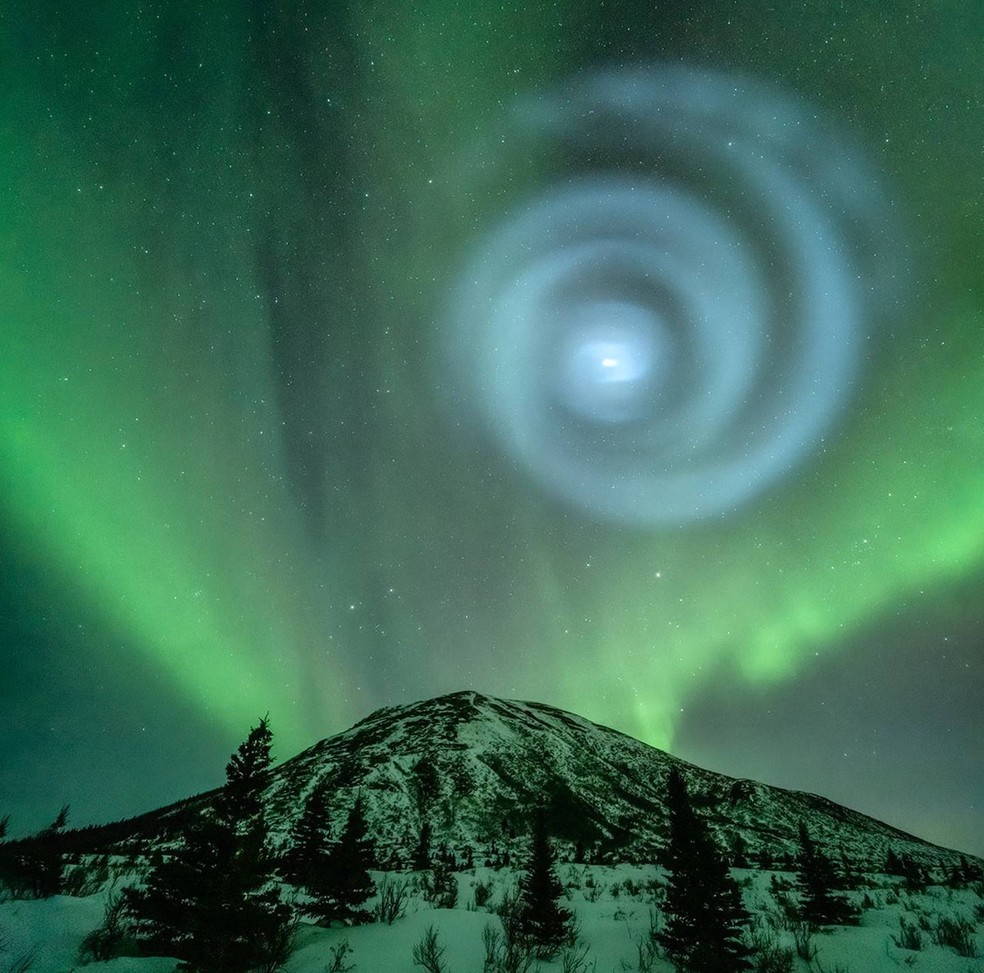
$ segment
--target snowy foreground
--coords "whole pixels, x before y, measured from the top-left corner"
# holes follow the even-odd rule
[[[805,952],[816,952],[811,962],[797,956],[793,930],[785,927],[770,883],[773,873],[788,881],[793,875],[737,869],[734,873],[745,884],[744,899],[762,933],[794,952],[790,970],[820,973],[885,973],[908,969],[936,973],[984,973],[984,883],[953,890],[935,886],[913,894],[902,889],[900,879],[876,876],[869,887],[849,894],[864,909],[860,925],[814,934]],[[350,928],[324,929],[304,923],[298,931],[295,951],[284,968],[287,973],[330,973],[344,970],[356,973],[416,973],[412,950],[432,925],[445,949],[442,960],[445,973],[482,973],[485,956],[481,934],[488,924],[499,927],[499,919],[490,909],[517,880],[514,871],[480,868],[458,873],[458,909],[433,909],[416,891],[408,897],[405,914],[390,925],[376,923]],[[660,870],[646,867],[561,865],[557,870],[567,890],[564,903],[576,912],[582,956],[539,961],[539,970],[569,973],[671,973],[673,966],[663,958],[646,957],[644,948],[655,913],[651,890]],[[83,968],[78,947],[84,936],[101,923],[108,890],[82,898],[64,897],[0,902],[0,973],[66,973]],[[119,973],[172,973],[175,959],[122,957],[84,965],[85,970]],[[938,945],[932,941],[941,917],[973,922],[974,932],[959,954],[954,947]],[[920,928],[921,949],[908,949],[898,946],[901,916],[909,927]],[[475,907],[475,887],[488,882],[492,890],[488,905]],[[389,875],[387,881],[415,881],[413,876]],[[378,884],[384,873],[373,873]]]

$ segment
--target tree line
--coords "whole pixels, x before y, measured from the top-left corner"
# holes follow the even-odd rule
[[[175,956],[194,973],[241,973],[276,970],[290,955],[293,936],[302,915],[322,925],[363,923],[371,918],[365,904],[378,892],[369,871],[377,864],[361,798],[353,803],[338,841],[332,841],[329,825],[329,795],[327,782],[316,782],[291,830],[284,851],[274,849],[261,797],[270,775],[272,735],[268,719],[263,717],[229,760],[224,786],[183,829],[181,837],[154,851],[144,881],[125,887],[119,897],[109,896],[105,925],[90,936],[82,949],[96,960],[115,956],[125,936],[134,938],[144,954]],[[554,869],[554,859],[542,814],[535,823],[529,867],[505,921],[511,946],[520,939],[548,955],[571,936],[571,913],[557,904],[563,891]],[[0,818],[0,883],[17,897],[44,898],[67,892],[63,834],[69,812],[65,806],[54,822],[31,839],[6,842],[8,818]],[[429,873],[428,897],[438,906],[453,907],[457,887],[452,874],[455,860],[445,848],[432,854],[429,827],[424,826],[413,864]],[[284,882],[303,893],[303,897],[286,899]]]
[[[294,933],[301,916],[323,925],[361,923],[371,919],[365,904],[378,893],[369,871],[378,865],[361,798],[353,802],[338,840],[332,840],[329,827],[330,797],[326,781],[313,785],[290,831],[284,851],[273,847],[261,797],[270,777],[272,734],[267,717],[254,726],[227,764],[225,784],[183,830],[182,836],[155,851],[144,880],[109,898],[105,926],[91,935],[88,947],[94,959],[111,958],[126,932],[147,954],[176,956],[195,973],[241,973],[274,970],[288,958]],[[675,767],[667,778],[668,833],[661,863],[668,874],[661,922],[652,929],[652,947],[661,949],[678,970],[694,973],[736,973],[752,968],[748,931],[750,919],[728,859]],[[519,944],[541,956],[552,956],[576,937],[572,912],[559,904],[563,894],[543,809],[532,820],[530,849],[516,892],[500,909],[507,948]],[[39,898],[66,892],[61,838],[68,816],[67,806],[33,840],[6,841],[7,818],[0,819],[0,882],[14,894]],[[849,878],[816,844],[804,823],[800,823],[797,861],[798,915],[811,929],[857,922],[857,912],[844,894]],[[414,868],[426,871],[425,896],[438,907],[453,908],[456,901],[455,860],[446,847],[432,851],[430,827],[425,822],[414,856]],[[914,882],[927,879],[917,865],[890,850],[886,870]],[[303,894],[285,899],[285,882]]]

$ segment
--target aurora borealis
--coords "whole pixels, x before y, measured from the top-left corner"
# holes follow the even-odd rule
[[[5,540],[0,608],[0,814],[35,827],[70,800],[80,822],[135,812],[211,785],[246,726],[269,711],[282,758],[384,705],[466,688],[560,705],[723,772],[816,791],[929,838],[984,855],[984,616],[984,166],[984,83],[974,42],[984,23],[975,11],[810,3],[795,11],[763,2],[600,6],[573,0],[548,5],[382,4],[118,4],[99,14],[17,1],[4,12],[0,72],[6,103],[0,115],[0,522]],[[788,221],[761,255],[732,246],[709,302],[741,317],[762,290],[742,273],[755,260],[773,315],[815,317],[831,359],[785,369],[769,400],[781,422],[833,388],[837,399],[752,490],[692,513],[608,515],[587,475],[622,461],[649,477],[643,437],[606,453],[612,435],[638,426],[653,374],[678,398],[705,377],[705,364],[682,376],[654,317],[631,305],[646,269],[613,293],[593,283],[557,360],[541,356],[540,331],[517,357],[528,278],[504,302],[495,287],[545,235],[519,239],[546,205],[560,223],[601,169],[617,183],[606,198],[637,242],[639,205],[677,207],[679,179],[703,187],[705,210],[678,208],[680,228],[721,236],[736,223]],[[742,78],[733,124],[750,104],[793,106],[782,136],[825,200],[850,195],[843,251],[814,235],[796,207],[762,215],[778,191],[723,193],[724,178],[651,152],[596,144],[624,132],[583,122],[591,78],[637,76],[673,96],[672,78]],[[529,413],[531,374],[571,422],[593,428],[544,474],[562,426]],[[729,369],[746,347],[728,328],[706,339],[702,363],[725,343]],[[637,391],[612,393],[603,370],[634,359]],[[632,249],[632,266],[649,264],[667,239],[657,235]],[[835,262],[849,262],[851,296],[821,305],[840,286]],[[650,186],[669,164],[675,188],[660,198]],[[592,203],[607,241],[614,217],[605,201]],[[687,301],[659,292],[660,313]],[[626,128],[637,134],[651,94]],[[687,256],[700,277],[703,242]],[[532,140],[516,119],[544,125]],[[717,128],[700,137],[723,153]],[[764,343],[783,345],[775,322]]]

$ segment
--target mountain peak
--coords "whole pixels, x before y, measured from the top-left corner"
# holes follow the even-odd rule
[[[799,820],[805,820],[818,842],[858,861],[882,862],[890,846],[928,864],[959,857],[816,795],[789,791],[704,770],[614,730],[544,703],[496,698],[470,689],[375,711],[349,729],[318,744],[277,768],[269,792],[272,818],[287,828],[316,780],[327,782],[342,815],[360,793],[376,843],[398,863],[412,853],[424,823],[429,824],[435,841],[479,856],[524,842],[533,809],[546,808],[552,832],[561,845],[590,849],[596,859],[612,861],[652,861],[666,841],[665,781],[671,767],[678,768],[723,845],[763,861],[784,859],[795,852]]]
[[[316,784],[325,783],[331,796],[333,831],[339,833],[349,810],[359,796],[382,866],[402,867],[410,861],[425,825],[429,825],[434,846],[443,845],[462,858],[482,862],[524,847],[534,813],[542,810],[562,855],[584,854],[597,862],[655,862],[667,838],[666,777],[676,767],[684,778],[695,803],[733,859],[766,866],[790,862],[796,850],[799,822],[805,821],[816,843],[837,857],[848,856],[856,866],[882,866],[890,848],[925,865],[957,865],[960,854],[933,845],[816,795],[791,791],[702,769],[617,731],[544,703],[501,699],[468,689],[433,698],[377,710],[350,728],[320,742],[273,769],[264,797],[273,836],[284,840]],[[143,817],[139,832],[167,835],[180,828],[201,797]]]

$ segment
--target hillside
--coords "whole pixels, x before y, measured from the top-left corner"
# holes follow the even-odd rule
[[[408,862],[424,822],[430,822],[434,846],[444,843],[461,859],[469,856],[477,862],[514,852],[523,845],[532,808],[544,805],[562,856],[612,863],[653,861],[664,841],[666,814],[663,799],[665,779],[671,767],[679,767],[692,794],[724,844],[756,864],[780,864],[795,852],[798,821],[804,820],[817,841],[834,856],[845,856],[858,865],[881,866],[889,847],[924,864],[948,867],[959,862],[960,856],[814,794],[791,791],[702,769],[614,730],[544,704],[503,700],[467,691],[374,712],[348,730],[329,737],[274,768],[265,796],[273,836],[285,837],[312,787],[325,780],[333,796],[333,819],[338,827],[359,793],[365,801],[367,819],[382,865],[400,867]],[[131,836],[138,844],[176,837],[188,815],[205,799],[203,795],[91,835],[93,848]]]

